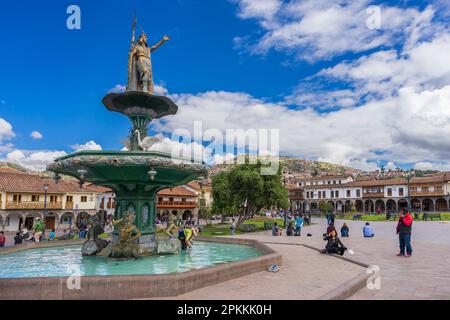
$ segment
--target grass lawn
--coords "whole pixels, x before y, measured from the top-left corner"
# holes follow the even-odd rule
[[[380,214],[371,214],[373,215],[362,214],[362,218],[359,220],[370,221],[387,221],[386,218],[386,214],[382,213]],[[342,217],[340,216],[336,216],[336,219],[347,220],[353,220],[353,215],[355,214],[349,214],[351,215],[346,215]],[[443,221],[450,221],[450,213],[441,213],[442,222]],[[419,220],[421,221],[423,217],[423,214],[419,214],[419,218],[414,220]],[[439,219],[433,219],[433,221],[439,221]],[[390,221],[394,221],[391,217]],[[413,212],[412,216],[415,217]]]

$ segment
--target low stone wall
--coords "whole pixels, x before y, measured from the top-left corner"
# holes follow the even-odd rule
[[[200,288],[237,278],[252,273],[266,270],[270,265],[283,263],[281,255],[267,246],[254,240],[215,237],[211,238],[199,236],[198,240],[204,241],[251,245],[261,252],[262,256],[249,259],[181,273],[157,275],[96,276],[82,276],[80,280],[80,289],[69,289],[71,283],[76,283],[70,277],[52,278],[34,278],[0,279],[0,300],[11,299],[44,300],[73,299],[105,299],[118,300],[176,296]]]

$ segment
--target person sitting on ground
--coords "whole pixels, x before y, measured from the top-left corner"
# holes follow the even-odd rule
[[[281,229],[276,222],[275,222],[272,229],[272,235],[275,236],[280,236],[282,235],[282,231]]]
[[[366,222],[364,227],[363,228],[363,233],[364,237],[374,237],[374,233],[372,228],[369,223],[370,222]]]
[[[14,238],[14,244],[16,245],[21,244],[23,243],[23,239],[20,233],[21,232],[17,232],[15,237]]]
[[[49,234],[49,238],[48,241],[54,241],[55,239],[56,234],[55,233],[55,229],[52,229]]]
[[[322,240],[327,241],[326,248],[321,251],[322,253],[339,254],[340,254],[342,257],[347,249],[338,237],[336,232],[334,229],[330,234],[326,235]]]
[[[327,228],[327,232],[325,233],[330,234],[333,230],[337,232],[334,226],[334,223],[330,223]]]
[[[341,230],[341,237],[349,237],[349,228],[347,224],[345,223],[344,222],[343,227],[342,225],[340,232]]]
[[[286,232],[287,236],[293,236],[295,231],[294,224],[294,223],[295,222],[291,221],[288,226]]]
[[[6,238],[3,231],[0,231],[0,248],[4,247],[5,246]]]

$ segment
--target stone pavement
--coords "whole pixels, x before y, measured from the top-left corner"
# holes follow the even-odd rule
[[[450,264],[450,224],[443,222],[431,222],[415,221],[413,225],[412,243],[414,252],[412,258],[397,257],[398,250],[398,240],[395,230],[396,222],[370,222],[374,229],[375,238],[364,238],[361,233],[365,221],[346,221],[350,229],[350,237],[342,239],[345,245],[354,251],[354,255],[346,254],[349,258],[371,265],[379,265],[381,275],[381,290],[375,290],[363,289],[350,298],[353,299],[450,299],[450,274],[447,269]],[[272,237],[269,232],[244,236],[264,242],[283,242],[307,244],[319,248],[324,247],[324,242],[321,237],[326,229],[325,219],[314,219],[315,224],[302,230],[302,237]],[[336,220],[336,226],[339,230],[344,220]],[[330,278],[340,272],[340,270],[330,274]],[[312,237],[304,237],[308,232],[312,234]]]
[[[193,291],[189,293],[166,299],[172,299],[201,300],[205,299],[228,300],[271,300],[282,299],[287,300],[316,299],[329,292],[353,278],[358,274],[366,270],[362,267],[328,255],[323,255],[314,250],[300,246],[269,244],[269,246],[283,255],[283,264],[278,272],[272,273],[266,271],[256,273]]]

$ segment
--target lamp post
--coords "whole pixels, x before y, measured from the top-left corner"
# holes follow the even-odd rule
[[[43,187],[44,187],[44,210],[43,219],[44,229],[42,233],[42,240],[45,240],[46,222],[46,218],[47,202],[47,193],[49,186],[46,182]]]
[[[410,188],[410,181],[413,175],[412,173],[408,173],[406,177],[407,181],[408,197],[408,210],[411,211],[412,211],[411,195]]]

